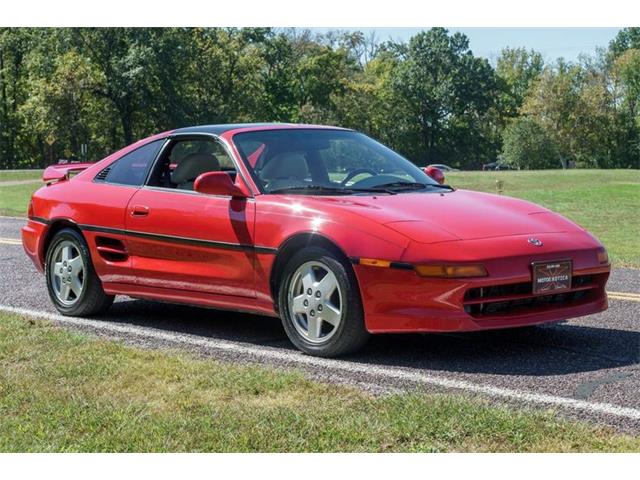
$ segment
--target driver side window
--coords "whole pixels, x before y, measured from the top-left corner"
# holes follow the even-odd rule
[[[185,139],[183,140],[174,140],[174,142],[163,155],[156,168],[149,183],[152,186],[192,191],[197,177],[204,173],[215,171],[225,171],[235,180],[236,170],[234,162],[220,143],[212,139]]]

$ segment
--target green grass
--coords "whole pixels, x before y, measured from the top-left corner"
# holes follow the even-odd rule
[[[42,177],[43,170],[16,171],[4,171],[0,170],[0,182],[22,180],[41,179]]]
[[[33,192],[42,186],[42,183],[25,184],[19,185],[3,186],[0,182],[0,215],[11,216],[26,216],[29,201]]]
[[[640,204],[640,170],[550,170],[544,171],[500,172],[457,172],[447,174],[447,182],[456,187],[496,193],[496,180],[503,180],[503,194],[533,201],[564,215],[588,229],[597,236],[607,247],[614,266],[640,268]],[[30,194],[38,188],[38,184],[19,185],[2,187],[0,183],[0,215],[10,215],[25,216]]]
[[[454,187],[497,193],[496,181],[500,179],[503,183],[503,194],[529,200],[562,214],[586,228],[598,237],[607,247],[614,266],[640,267],[640,170],[555,170],[551,171],[489,172],[456,172],[446,174],[447,182]]]
[[[640,438],[617,434],[608,429],[562,420],[552,412],[517,411],[455,396],[417,393],[374,397],[347,387],[316,383],[295,372],[285,372],[258,366],[241,366],[194,358],[186,353],[142,350],[111,341],[71,332],[41,321],[0,312],[0,451],[313,451],[640,451]]]

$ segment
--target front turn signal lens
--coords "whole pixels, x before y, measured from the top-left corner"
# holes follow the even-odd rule
[[[388,268],[389,266],[390,268],[391,262],[387,260],[386,260],[367,258],[360,258],[359,260],[359,264],[363,265]]]
[[[423,277],[454,278],[483,277],[488,275],[486,268],[482,265],[476,264],[470,264],[468,265],[416,265],[414,268],[417,274]]]
[[[609,259],[608,254],[605,248],[604,247],[600,247],[597,251],[597,258],[599,263],[602,264],[607,264],[609,263]]]

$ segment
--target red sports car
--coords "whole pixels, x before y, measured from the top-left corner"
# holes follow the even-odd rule
[[[528,326],[599,312],[607,308],[605,285],[611,268],[603,244],[582,228],[545,208],[519,199],[455,189],[441,183],[441,171],[430,172],[439,182],[396,153],[359,132],[334,127],[276,124],[237,124],[183,128],[144,139],[96,163],[52,165],[43,174],[46,185],[35,193],[29,206],[29,221],[22,231],[23,246],[39,270],[45,273],[49,295],[56,308],[65,315],[97,315],[109,308],[116,294],[279,316],[291,341],[301,350],[313,355],[337,356],[360,348],[371,334],[391,332],[448,332]]]

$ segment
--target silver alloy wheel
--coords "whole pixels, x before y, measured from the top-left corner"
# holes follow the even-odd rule
[[[294,326],[299,334],[309,342],[318,344],[326,342],[335,334],[342,319],[343,296],[336,276],[327,265],[317,261],[309,261],[300,266],[295,272],[290,283],[288,291],[288,303]]]
[[[60,303],[66,306],[72,306],[78,301],[84,288],[85,276],[85,267],[83,259],[77,246],[74,242],[68,240],[64,240],[56,246],[49,265],[51,282],[51,287],[56,297]]]

